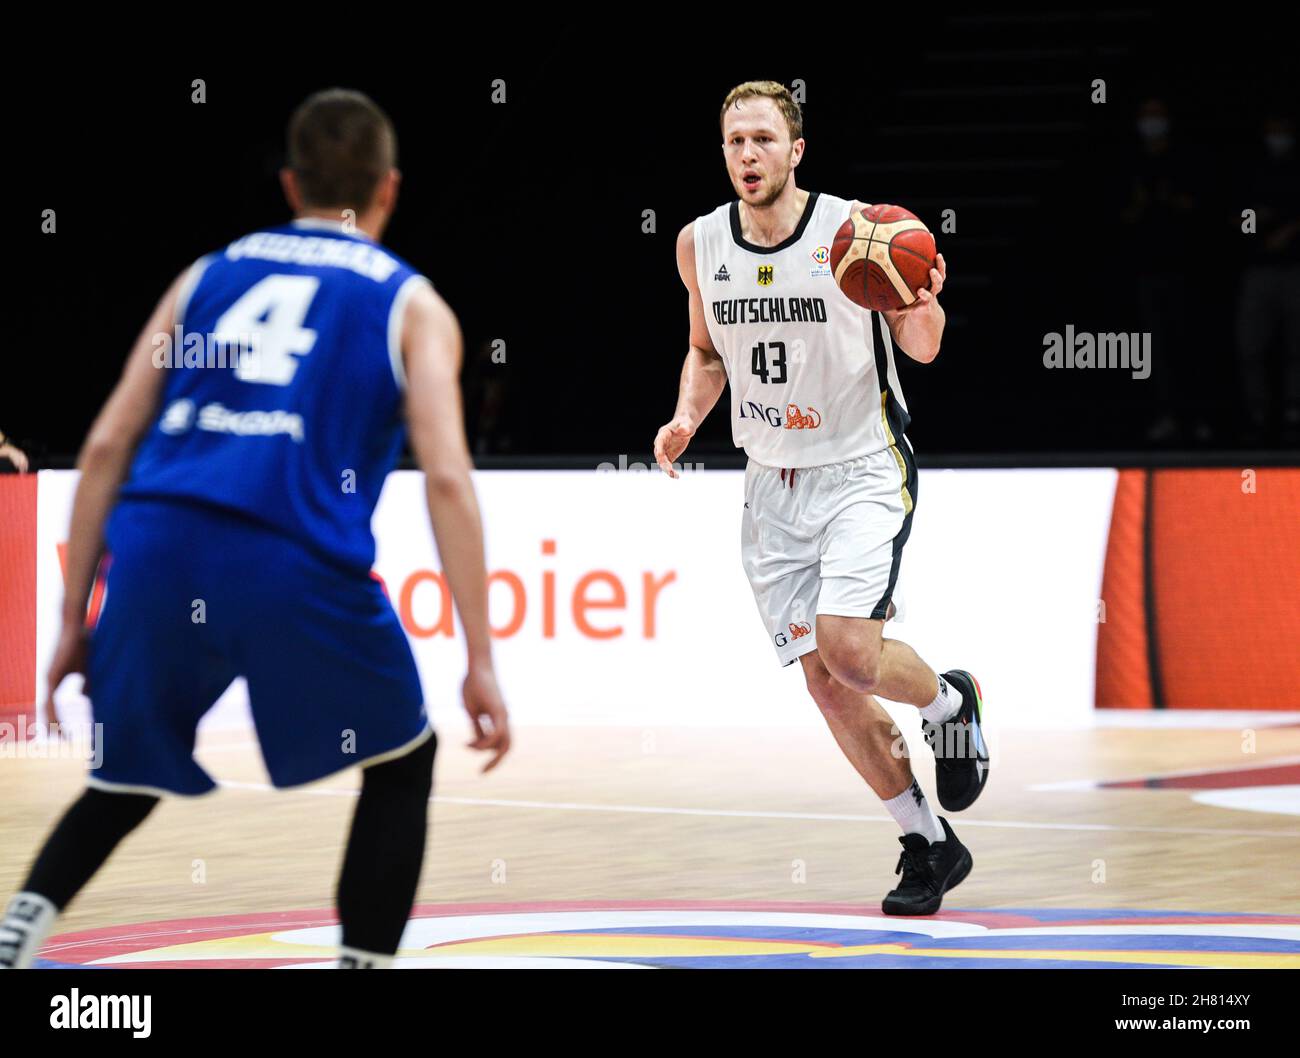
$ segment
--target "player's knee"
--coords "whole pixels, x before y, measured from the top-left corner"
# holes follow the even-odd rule
[[[825,684],[814,689],[810,687],[812,696],[825,720],[829,722],[843,722],[851,716],[854,703],[848,697],[848,688],[832,679],[828,679]]]
[[[437,744],[437,736],[432,734],[416,748],[400,757],[367,767],[363,773],[363,792],[371,792],[389,796],[413,796],[427,798],[432,791],[432,770]]]
[[[805,676],[807,690],[814,701],[823,712],[837,708],[834,692],[834,681],[829,672],[823,666],[815,670],[807,672]]]
[[[861,694],[874,694],[880,688],[880,667],[878,662],[860,662],[849,672],[848,685]]]
[[[825,659],[827,669],[836,680],[856,692],[864,694],[876,693],[880,682],[880,658],[860,651],[833,651]]]
[[[142,823],[158,804],[160,799],[156,795],[114,790],[106,790],[90,787],[84,791],[76,806],[90,818],[94,818],[103,829],[126,834]]]
[[[809,692],[827,722],[843,722],[851,719],[855,722],[860,722],[861,699],[855,688],[840,680],[823,666],[819,666],[817,671],[806,673],[806,682]]]

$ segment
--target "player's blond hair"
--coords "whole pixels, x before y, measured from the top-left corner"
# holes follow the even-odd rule
[[[745,82],[731,89],[725,99],[720,112],[720,128],[724,125],[726,113],[740,101],[751,98],[770,98],[776,103],[788,126],[792,142],[801,137],[803,128],[801,107],[786,87],[779,82],[767,80]]]

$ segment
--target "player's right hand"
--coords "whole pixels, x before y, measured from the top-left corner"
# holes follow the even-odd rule
[[[481,770],[484,774],[497,766],[510,748],[511,742],[507,712],[494,672],[489,664],[470,667],[462,688],[464,704],[475,730],[476,738],[468,744],[469,748],[484,751],[493,751],[493,756]]]
[[[673,479],[680,476],[673,466],[685,450],[696,429],[695,424],[686,416],[678,415],[673,420],[661,427],[656,436],[654,444],[654,455],[660,468]]]
[[[66,677],[75,673],[85,674],[87,667],[88,633],[83,623],[77,622],[66,622],[63,626],[47,676],[47,699],[45,705],[46,723],[62,732],[62,727],[54,700],[55,692]]]

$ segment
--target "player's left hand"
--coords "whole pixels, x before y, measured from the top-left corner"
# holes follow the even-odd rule
[[[493,670],[490,665],[471,665],[462,687],[463,701],[472,723],[476,738],[467,745],[472,749],[492,752],[493,756],[480,770],[485,773],[495,768],[510,749],[511,739],[507,710]]]
[[[930,270],[930,288],[918,291],[916,299],[912,304],[898,310],[899,314],[907,314],[931,308],[936,305],[935,300],[942,290],[946,277],[946,264],[942,254],[936,254],[936,266]]]
[[[58,725],[59,719],[54,700],[55,692],[65,677],[74,673],[85,674],[87,657],[88,633],[83,623],[69,623],[65,622],[47,675],[47,697],[45,708],[47,725]]]

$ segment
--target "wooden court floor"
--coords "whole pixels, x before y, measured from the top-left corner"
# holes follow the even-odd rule
[[[898,829],[839,754],[828,732],[817,728],[760,729],[531,727],[517,731],[515,751],[496,773],[483,777],[460,729],[441,730],[431,837],[418,903],[661,900],[826,902],[874,908],[893,883]],[[1242,753],[1242,730],[1162,730],[1002,731],[994,744],[994,773],[979,803],[950,820],[975,857],[972,875],[946,898],[945,908],[1122,908],[1300,915],[1300,816],[1243,811],[1196,803],[1187,789],[1061,787],[1072,780],[1126,780],[1186,771],[1241,768],[1300,761],[1300,727],[1260,728],[1253,754]],[[225,787],[204,798],[164,801],[64,915],[55,934],[155,920],[331,908],[341,845],[356,793],[355,771],[286,793],[270,790],[250,736],[221,731],[202,738],[198,757]],[[14,892],[45,833],[82,784],[83,764],[69,760],[1,759],[0,769],[0,895]],[[933,761],[915,737],[916,772],[933,793]]]

